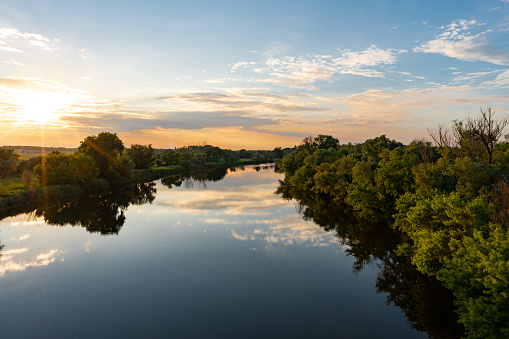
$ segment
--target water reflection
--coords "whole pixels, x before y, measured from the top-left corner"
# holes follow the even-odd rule
[[[126,221],[125,212],[129,205],[140,205],[153,202],[157,191],[154,183],[144,183],[139,185],[130,186],[98,196],[87,196],[63,205],[53,206],[37,209],[31,213],[30,218],[42,218],[46,224],[56,226],[64,226],[68,225],[84,227],[89,233],[99,233],[102,235],[118,234],[120,230]]]
[[[359,272],[368,265],[376,264],[379,270],[376,282],[376,288],[378,293],[387,293],[387,304],[392,303],[401,308],[413,329],[423,332],[427,332],[430,338],[461,338],[464,334],[464,328],[458,321],[452,293],[433,277],[423,275],[415,269],[407,259],[396,255],[394,251],[402,236],[384,224],[375,224],[356,219],[348,206],[333,201],[330,197],[317,195],[312,197],[308,195],[294,197],[286,183],[280,180],[278,189],[276,193],[281,194],[283,199],[288,200],[295,199],[298,204],[298,209],[304,220],[311,220],[324,229],[333,232],[345,247],[345,252],[356,259],[353,268],[353,272]]]
[[[64,252],[58,249],[52,249],[43,253],[35,254],[35,258],[29,251],[29,247],[23,247],[3,251],[0,257],[0,277],[5,275],[6,272],[20,272],[32,267],[39,267],[46,266],[56,261]],[[27,260],[26,256],[30,255],[33,257]]]
[[[207,189],[207,182],[214,182],[222,180],[226,175],[229,172],[227,171],[234,172],[238,169],[235,168],[221,167],[213,171],[209,170],[204,170],[186,174],[187,175],[181,175],[173,176],[161,179],[161,183],[170,189],[174,187],[181,187],[182,183],[188,189],[193,189],[196,185],[202,189]],[[243,168],[239,168],[239,170],[243,170]]]
[[[151,233],[145,228],[127,227],[120,238],[91,236],[83,232],[73,232],[74,242],[67,238],[57,247],[52,241],[65,232],[65,228],[52,228],[52,232],[44,236],[48,228],[31,226],[11,233],[9,248],[0,253],[0,277],[7,272],[19,272],[31,267],[42,267],[63,259],[64,254],[71,258],[78,250],[97,260],[96,267],[103,267],[103,275],[93,276],[94,280],[119,275],[123,284],[132,281],[132,295],[138,296],[139,291],[158,291],[162,296],[180,290],[170,299],[152,298],[151,306],[164,299],[160,310],[166,310],[171,305],[193,305],[186,314],[201,311],[212,305],[239,301],[239,295],[261,299],[269,290],[261,290],[256,294],[254,288],[281,284],[284,288],[274,290],[269,299],[283,298],[281,314],[290,312],[285,307],[298,299],[293,297],[284,298],[290,285],[295,285],[300,297],[302,287],[311,285],[284,284],[286,278],[304,281],[310,277],[309,270],[302,270],[302,277],[292,270],[286,275],[267,275],[269,271],[278,272],[305,260],[316,250],[322,251],[332,244],[336,249],[339,243],[342,249],[356,259],[353,265],[354,272],[359,272],[369,265],[377,265],[379,271],[376,281],[376,292],[387,294],[387,302],[398,306],[404,313],[412,328],[425,332],[432,338],[459,338],[463,333],[455,315],[451,293],[443,288],[436,279],[419,274],[408,261],[394,255],[394,249],[401,237],[385,225],[365,223],[355,219],[348,208],[323,197],[312,199],[301,197],[296,201],[300,215],[295,214],[288,202],[274,194],[274,174],[271,167],[255,166],[254,171],[245,171],[241,168],[162,179],[157,193],[155,183],[147,183],[93,197],[86,197],[62,205],[38,209],[32,213],[28,221],[22,222],[17,217],[10,225],[18,223],[34,225],[45,224],[60,226],[70,225],[84,227],[89,233],[118,234],[129,216],[130,220],[160,219],[160,225],[150,223]],[[204,304],[196,301],[213,296],[223,296],[224,286],[231,282],[230,289],[246,285],[248,290],[235,290],[232,298]],[[132,246],[125,245],[128,238],[137,246],[151,248],[143,255],[132,255]],[[203,285],[191,291],[184,288],[200,281],[207,280],[207,287],[216,292],[208,294]],[[142,213],[127,211],[130,205],[154,204]],[[292,253],[305,249],[306,256],[288,256],[288,261],[282,261],[282,253]],[[298,313],[324,306],[325,300],[300,309]],[[286,200],[291,198],[282,181],[278,190]],[[138,278],[151,274],[150,285],[143,285]],[[267,258],[273,259],[277,254],[277,260],[260,261],[259,267],[246,265],[257,263],[254,259]],[[189,292],[189,298],[179,304],[177,296]],[[113,292],[121,300],[128,299],[130,294]],[[104,262],[105,255],[116,260],[114,266]],[[154,289],[154,281],[161,281],[161,290]],[[258,279],[258,283],[251,285],[243,280]],[[320,257],[319,261],[334,260],[328,251],[327,259]],[[72,259],[59,266],[71,266]],[[150,262],[155,263],[156,270],[150,270]],[[234,267],[233,273],[228,273],[227,267]],[[228,180],[219,182],[229,172]],[[74,276],[66,271],[61,276]],[[113,275],[106,274],[112,270],[117,270]],[[175,313],[185,306],[177,306]],[[76,272],[84,271],[77,265]],[[200,298],[194,296],[201,291]]]

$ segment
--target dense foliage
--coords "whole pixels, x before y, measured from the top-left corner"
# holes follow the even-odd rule
[[[51,154],[43,158],[42,164],[36,166],[34,170],[37,176],[39,183],[45,186],[50,185],[83,184],[90,182],[97,178],[99,174],[99,170],[96,166],[93,159],[88,155],[81,153],[77,153],[73,155],[57,154]]]
[[[435,277],[453,291],[459,308],[460,322],[464,324],[470,338],[506,338],[509,334],[509,247],[508,243],[509,215],[509,186],[507,182],[509,175],[509,144],[498,140],[508,120],[496,121],[490,108],[478,118],[469,118],[464,122],[456,121],[451,129],[440,128],[438,132],[431,132],[436,142],[435,146],[419,139],[406,146],[383,135],[360,144],[341,145],[332,136],[307,137],[292,153],[285,156],[278,164],[285,177],[278,190],[286,197],[299,200],[320,199],[327,195],[331,202],[362,220],[401,231],[406,237],[397,247],[396,253],[409,259],[420,272]]]
[[[8,177],[17,170],[16,169],[16,168],[19,157],[19,155],[15,154],[13,149],[7,148],[0,148],[0,177]]]
[[[154,164],[155,158],[155,153],[153,148],[151,144],[147,145],[133,144],[126,152],[129,157],[134,163],[136,169],[145,169],[150,168]]]

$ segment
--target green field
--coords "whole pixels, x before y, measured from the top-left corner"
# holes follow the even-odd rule
[[[20,190],[24,189],[22,178],[20,175],[16,175],[8,178],[0,179],[0,197],[4,197],[12,195],[16,192]]]

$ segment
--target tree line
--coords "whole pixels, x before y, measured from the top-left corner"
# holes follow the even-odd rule
[[[278,161],[279,168],[285,175],[278,190],[286,199],[308,200],[327,201],[360,220],[359,226],[366,222],[394,229],[402,234],[402,239],[396,250],[397,255],[408,258],[418,271],[436,278],[454,293],[460,323],[464,324],[468,338],[509,338],[509,136],[501,142],[502,133],[508,122],[507,118],[496,119],[493,109],[481,110],[480,116],[453,122],[451,127],[440,126],[429,132],[434,143],[416,139],[406,146],[383,135],[358,144],[341,144],[335,137],[324,135],[305,138],[295,150]]]
[[[126,183],[136,170],[150,169],[154,166],[180,166],[184,172],[199,169],[213,169],[218,166],[231,166],[241,161],[245,164],[250,162],[257,163],[282,158],[284,154],[291,152],[290,148],[284,149],[277,147],[272,150],[247,151],[247,150],[234,151],[210,145],[190,146],[156,152],[151,144],[133,144],[130,148],[126,148],[123,142],[116,133],[103,132],[96,135],[88,136],[82,141],[74,154],[65,154],[55,151],[45,156],[41,155],[25,160],[20,160],[19,155],[14,153],[14,149],[0,148],[0,178],[7,178],[13,175],[22,175],[25,186],[39,185],[44,186],[74,184],[85,185],[99,178],[105,179],[114,185]],[[31,179],[35,176],[36,180]]]

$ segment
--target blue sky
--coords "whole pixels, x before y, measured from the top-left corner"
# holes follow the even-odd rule
[[[163,148],[204,143],[235,149],[251,149],[293,146],[309,135],[332,134],[342,142],[359,142],[383,134],[406,143],[416,138],[427,138],[427,129],[478,114],[480,108],[494,107],[499,117],[509,113],[509,0],[479,1],[142,1],[0,1],[0,120],[3,124],[0,145],[48,145],[76,147],[84,137],[104,131],[117,132],[127,145],[141,143]]]

